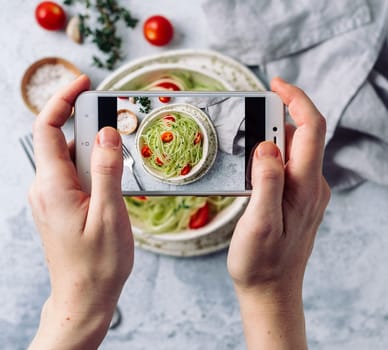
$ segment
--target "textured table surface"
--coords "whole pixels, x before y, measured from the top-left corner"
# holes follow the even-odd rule
[[[0,314],[0,348],[6,350],[25,349],[37,329],[41,306],[49,292],[49,281],[38,236],[32,220],[27,201],[27,192],[33,177],[33,172],[18,143],[18,138],[30,130],[34,118],[22,103],[19,86],[23,72],[28,65],[41,57],[55,55],[67,58],[91,76],[95,87],[108,73],[89,67],[89,61],[93,48],[88,45],[80,47],[68,40],[63,33],[47,33],[35,24],[33,13],[37,1],[3,1],[0,13],[0,65],[3,69],[0,81],[1,115],[0,137],[3,145],[0,149],[0,293],[3,310]],[[367,183],[351,191],[333,195],[318,236],[305,278],[304,297],[308,338],[311,349],[355,350],[388,348],[388,276],[387,271],[388,254],[388,189]],[[117,329],[110,331],[100,349],[245,349],[236,299],[226,269],[226,252],[198,258],[186,259],[169,258],[136,249],[136,260],[133,272],[123,291],[119,304],[123,314],[123,322]],[[128,2],[136,15],[143,20],[150,15],[160,13],[167,15],[174,23],[178,33],[175,41],[169,48],[206,48],[206,28],[200,2],[188,2],[168,0],[162,2],[134,0]],[[163,51],[145,43],[139,27],[129,34],[125,47],[128,59]]]

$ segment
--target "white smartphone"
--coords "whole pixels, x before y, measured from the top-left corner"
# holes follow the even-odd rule
[[[251,191],[251,158],[256,145],[265,140],[273,141],[278,147],[284,159],[285,134],[284,129],[284,105],[278,96],[271,92],[152,92],[116,92],[91,91],[80,94],[75,103],[75,155],[77,171],[83,188],[87,193],[91,191],[90,161],[92,148],[97,132],[106,125],[116,128],[122,136],[124,161],[124,171],[122,181],[122,191],[124,195],[146,196],[159,195],[249,195]]]

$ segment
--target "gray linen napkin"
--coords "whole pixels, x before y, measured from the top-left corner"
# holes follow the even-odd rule
[[[192,104],[203,110],[209,117],[212,121],[217,131],[219,146],[220,150],[228,154],[239,155],[244,152],[245,146],[240,139],[242,138],[237,136],[238,132],[241,128],[242,123],[245,118],[245,113],[244,104],[242,99],[234,98],[216,97],[212,98],[192,97],[182,99],[182,101]]]
[[[344,0],[340,1],[320,0],[280,0],[276,1],[262,0],[207,0],[203,6],[208,20],[211,47],[236,58],[248,65],[258,65],[269,79],[277,75],[301,87],[308,93],[327,119],[328,128],[326,137],[327,153],[325,158],[324,171],[332,187],[338,189],[356,185],[365,179],[388,185],[388,114],[387,65],[381,62],[387,62],[387,49],[383,44],[387,36],[388,14],[388,5],[386,0]]]

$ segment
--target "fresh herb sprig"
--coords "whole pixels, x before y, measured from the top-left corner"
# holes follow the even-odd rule
[[[140,105],[139,111],[142,113],[146,114],[150,112],[152,110],[151,99],[146,96],[140,96],[142,97],[135,96],[134,98],[134,102],[137,104],[138,102]]]
[[[82,38],[91,37],[91,41],[96,44],[99,50],[104,54],[104,58],[93,56],[93,64],[100,68],[105,68],[109,70],[113,70],[117,62],[121,61],[124,57],[122,50],[122,40],[117,31],[117,24],[122,20],[128,28],[134,28],[138,22],[138,19],[134,18],[129,10],[120,6],[117,0],[64,0],[64,4],[70,6],[79,3],[83,5],[84,9],[83,13],[78,14],[80,21],[79,28]],[[96,25],[92,28],[90,15],[91,11],[96,13]]]

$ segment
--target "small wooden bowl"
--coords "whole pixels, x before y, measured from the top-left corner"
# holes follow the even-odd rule
[[[82,74],[80,70],[76,66],[70,62],[62,58],[56,57],[46,57],[35,62],[28,67],[23,76],[21,84],[21,92],[23,100],[28,109],[32,112],[37,115],[40,111],[34,106],[28,98],[27,90],[27,86],[31,78],[37,69],[47,64],[51,64],[53,65],[58,64],[62,64],[66,68],[77,76]]]

